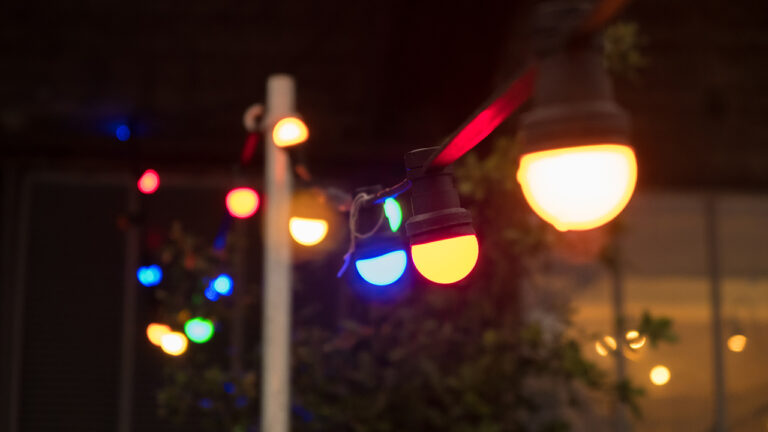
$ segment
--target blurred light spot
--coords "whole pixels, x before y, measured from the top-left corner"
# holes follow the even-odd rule
[[[221,274],[211,281],[211,286],[215,292],[219,294],[224,296],[228,296],[232,294],[233,288],[233,283],[232,279],[229,275],[225,274]]]
[[[161,282],[162,278],[162,270],[159,265],[153,265],[140,267],[137,271],[137,278],[141,284],[147,287],[152,287],[157,285]]]
[[[653,384],[658,386],[662,386],[668,383],[671,377],[670,370],[666,366],[658,365],[653,367],[649,374],[650,379]]]
[[[138,180],[137,184],[139,191],[145,194],[151,194],[155,192],[159,187],[160,179],[158,174],[155,170],[147,169]]]
[[[747,342],[747,337],[741,334],[735,334],[728,338],[727,343],[728,348],[733,352],[739,353],[744,350]]]
[[[124,124],[120,124],[115,130],[115,136],[119,141],[124,142],[130,139],[131,135],[131,133],[130,128],[126,125]]]
[[[167,325],[156,323],[152,323],[147,326],[146,331],[147,337],[151,343],[157,346],[161,345],[162,336],[166,334],[171,332],[171,328]]]
[[[161,341],[161,349],[167,354],[175,356],[178,356],[182,354],[186,351],[188,345],[188,341],[186,336],[182,333],[178,332],[171,332],[162,336]]]

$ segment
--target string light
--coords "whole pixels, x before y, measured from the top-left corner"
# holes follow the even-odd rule
[[[395,199],[390,197],[385,200],[383,205],[385,214],[388,220],[391,231],[394,232],[398,231],[401,225],[403,217],[402,210],[400,205]]]
[[[289,231],[294,241],[304,246],[313,246],[319,244],[326,236],[329,230],[328,222],[322,219],[295,217],[291,217],[289,221]]]
[[[233,280],[229,275],[225,274],[221,274],[211,281],[209,287],[216,293],[220,295],[227,296],[231,295],[233,288]],[[207,294],[205,295],[210,299]]]
[[[420,274],[430,281],[440,284],[449,284],[457,282],[465,278],[475,267],[479,254],[479,244],[475,235],[465,235],[411,246],[411,253],[413,262]]]
[[[394,283],[400,279],[404,273],[407,263],[407,257],[404,250],[397,250],[376,257],[365,259],[359,259],[355,261],[355,266],[360,276],[368,283],[378,286],[386,286]]]
[[[182,333],[178,332],[171,332],[162,336],[161,341],[161,349],[167,354],[174,356],[178,356],[182,354],[187,350],[188,344],[188,340],[186,336]]]
[[[213,337],[214,331],[214,326],[211,320],[199,317],[188,320],[184,325],[184,331],[189,340],[199,344],[207,342]]]
[[[142,285],[146,287],[152,287],[158,285],[162,280],[162,270],[160,266],[155,264],[155,265],[146,266],[140,267],[137,271],[137,278]]]
[[[287,117],[278,121],[273,128],[273,142],[278,147],[287,147],[303,143],[308,139],[309,133],[307,126],[302,120],[296,117]]]
[[[661,365],[657,365],[651,369],[649,376],[652,383],[658,386],[662,386],[668,383],[671,377],[671,373],[669,369],[665,366]]]
[[[231,190],[226,197],[226,206],[229,212],[233,217],[240,218],[249,218],[257,212],[260,202],[258,194],[255,190],[247,187],[240,187]]]
[[[130,128],[126,125],[124,124],[120,124],[115,130],[115,136],[119,141],[124,142],[129,140],[131,136],[131,132]]]
[[[625,208],[633,193],[637,178],[637,165],[634,152],[629,146],[614,144],[599,144],[555,149],[526,154],[521,158],[517,178],[527,201],[535,213],[561,231],[574,230],[586,230],[598,227],[614,219]]]
[[[162,341],[162,337],[166,334],[170,333],[172,331],[168,325],[156,323],[152,323],[147,326],[146,330],[146,334],[148,339],[153,345],[160,346]]]
[[[641,335],[637,330],[629,330],[625,336],[627,341],[630,348],[636,350],[641,348],[645,345],[646,341],[646,337]]]
[[[138,188],[141,193],[148,194],[152,194],[158,189],[160,181],[159,174],[155,170],[149,169],[142,174],[137,183]]]
[[[738,353],[742,352],[745,348],[747,341],[747,337],[741,334],[735,334],[730,336],[727,341],[727,345],[730,351]]]

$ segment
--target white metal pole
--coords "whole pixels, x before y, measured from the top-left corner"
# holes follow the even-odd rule
[[[291,170],[289,157],[286,151],[275,146],[272,139],[272,126],[282,117],[292,114],[295,108],[295,85],[292,77],[284,74],[270,76],[267,81],[266,111],[265,116],[265,177],[266,183],[264,237],[264,279],[263,326],[262,395],[261,432],[289,432],[290,370],[291,284],[291,245],[288,233],[288,226],[291,198]]]
[[[705,198],[705,232],[707,244],[709,277],[710,277],[710,296],[712,340],[714,387],[714,422],[712,430],[716,432],[725,432],[727,428],[727,419],[725,377],[723,351],[721,289],[721,276],[719,256],[718,219],[717,197],[713,194]]]

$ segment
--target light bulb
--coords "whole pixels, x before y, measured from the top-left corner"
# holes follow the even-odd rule
[[[395,199],[390,197],[385,200],[383,205],[385,214],[388,220],[391,232],[397,232],[401,225],[403,217],[402,210],[400,205]]]
[[[257,192],[251,188],[241,187],[230,190],[226,197],[226,206],[229,212],[233,217],[242,218],[247,218],[255,214],[259,206],[259,197]]]
[[[188,345],[188,341],[186,336],[182,333],[178,332],[171,332],[162,336],[161,341],[161,349],[167,354],[175,356],[178,356],[182,354],[186,351]]]
[[[637,178],[637,165],[634,152],[630,146],[615,144],[599,144],[553,149],[526,154],[521,157],[517,178],[527,202],[540,217],[561,231],[574,230],[586,230],[598,227],[614,219],[625,208],[633,193]]]
[[[205,293],[207,298],[214,301],[218,298],[218,295],[228,296],[231,295],[233,288],[233,280],[229,275],[225,274],[221,274],[211,281],[208,288]],[[214,294],[208,295],[210,289]]]
[[[293,239],[298,243],[304,246],[313,246],[319,244],[327,235],[329,227],[328,222],[322,219],[318,219],[297,217],[291,217],[289,221],[289,231]]]
[[[137,271],[137,278],[141,284],[147,287],[152,287],[158,285],[162,280],[162,270],[159,265],[141,266]]]
[[[741,334],[735,334],[730,336],[727,341],[727,345],[730,351],[738,353],[742,352],[745,348],[747,341],[747,337]]]
[[[376,257],[364,259],[359,259],[355,261],[355,266],[360,276],[367,282],[373,285],[380,286],[384,286],[392,284],[401,278],[407,265],[407,257],[404,250],[397,250]]]
[[[412,245],[411,252],[413,262],[418,271],[427,279],[438,284],[451,284],[459,281],[466,277],[475,267],[479,254],[479,244],[475,235],[466,235],[420,244]]]
[[[658,386],[662,386],[668,383],[671,377],[670,370],[666,366],[658,365],[653,367],[649,375],[650,379],[653,384]]]
[[[155,170],[149,169],[144,172],[137,182],[137,186],[140,192],[146,194],[151,194],[155,192],[159,187],[160,179],[158,174]]]
[[[170,327],[167,325],[155,323],[152,323],[147,326],[146,330],[146,334],[149,341],[153,344],[157,346],[161,346],[162,337],[166,334],[170,333],[171,331]]]
[[[214,333],[214,326],[212,321],[201,317],[197,317],[189,320],[185,323],[184,328],[185,334],[191,341],[199,344],[204,343],[210,340]]]
[[[307,126],[302,120],[296,117],[287,117],[278,121],[273,128],[273,142],[278,147],[286,147],[296,145],[304,142],[308,139],[309,133]]]

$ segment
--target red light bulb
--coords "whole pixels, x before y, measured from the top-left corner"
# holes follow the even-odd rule
[[[155,170],[149,169],[142,174],[137,183],[138,188],[141,193],[148,194],[152,194],[159,188],[160,179],[158,174]]]
[[[257,192],[251,188],[241,187],[230,190],[226,197],[226,206],[229,212],[233,217],[242,218],[247,218],[255,214],[259,206],[259,197]]]

